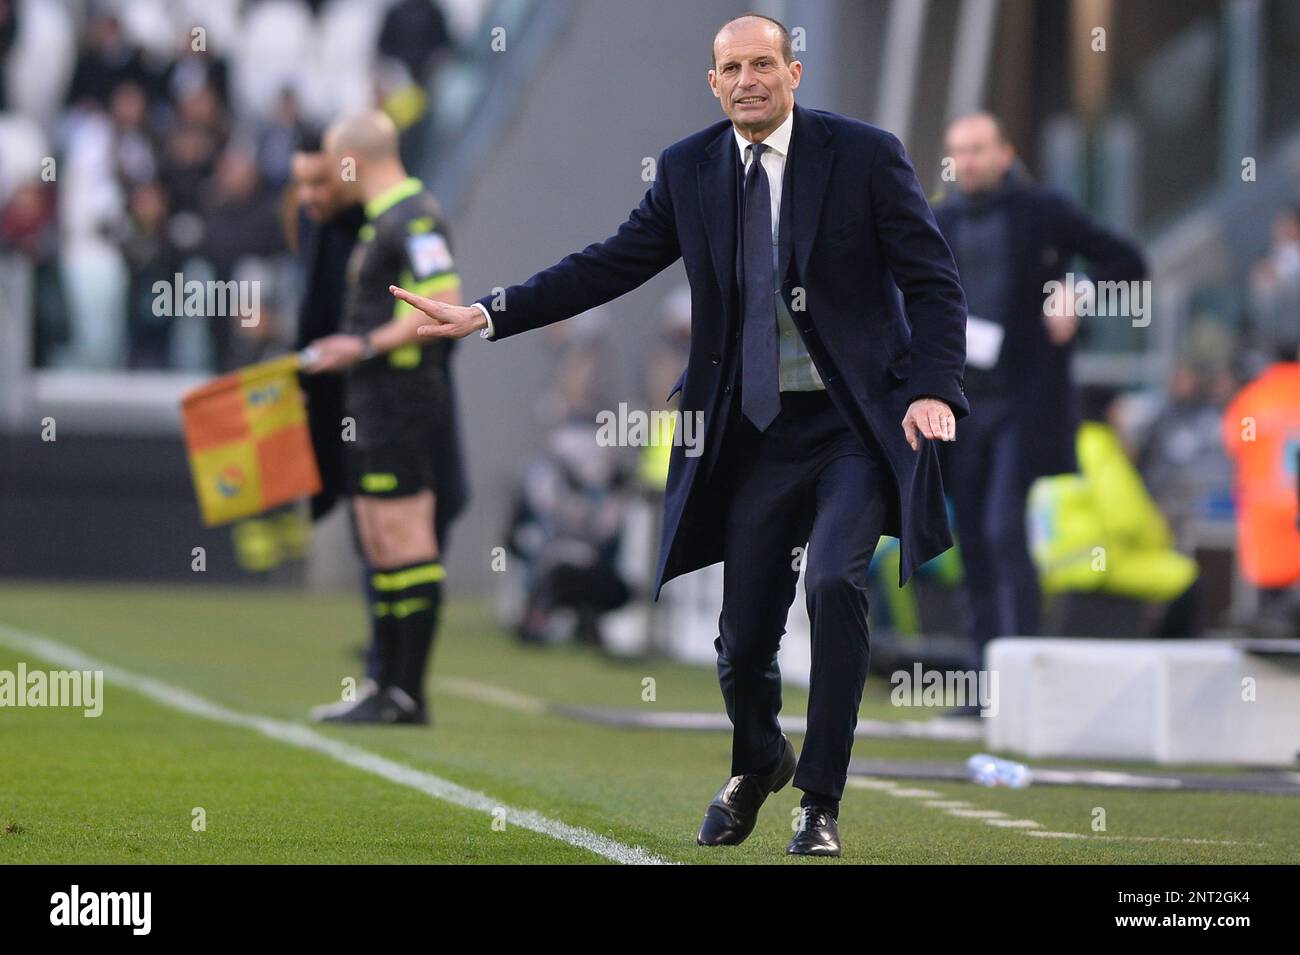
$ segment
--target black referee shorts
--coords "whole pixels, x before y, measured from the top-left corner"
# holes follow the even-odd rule
[[[382,498],[395,498],[409,496],[434,486],[433,454],[428,441],[420,443],[407,441],[372,449],[361,449],[349,446],[347,453],[347,486],[349,495]]]

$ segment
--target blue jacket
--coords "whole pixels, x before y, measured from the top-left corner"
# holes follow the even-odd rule
[[[783,296],[834,403],[863,442],[877,442],[889,459],[894,480],[885,532],[901,539],[900,587],[917,567],[952,546],[935,446],[922,437],[919,452],[907,445],[901,423],[911,399],[928,395],[947,401],[959,419],[970,412],[963,391],[966,306],[954,263],[898,138],[883,130],[851,118],[795,106],[790,162],[786,164],[779,243]],[[693,321],[689,361],[678,384],[681,413],[704,413],[706,453],[689,458],[678,445],[671,455],[655,598],[666,580],[721,560],[724,508],[709,480],[725,428],[741,334],[736,258],[740,158],[729,121],[719,122],[666,148],[659,156],[654,183],[619,231],[480,304],[492,311],[496,340],[579,314],[636,288],[681,258],[691,287]]]

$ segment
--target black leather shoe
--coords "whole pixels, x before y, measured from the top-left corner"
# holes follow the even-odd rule
[[[836,817],[824,808],[813,806],[801,808],[797,831],[788,846],[787,853],[794,855],[831,856],[837,857],[841,855],[841,849]]]
[[[358,724],[401,724],[430,725],[431,721],[428,710],[398,687],[379,688],[370,681],[363,685],[362,693],[356,701],[317,707],[312,713],[313,721],[325,723]]]
[[[750,835],[755,826],[758,812],[767,796],[782,789],[794,775],[796,764],[794,749],[788,738],[782,735],[784,750],[775,770],[769,775],[755,773],[734,776],[722,787],[708,807],[697,839],[698,844],[707,846],[740,844]]]

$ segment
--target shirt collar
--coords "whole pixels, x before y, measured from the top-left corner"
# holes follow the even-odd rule
[[[395,184],[365,203],[364,210],[367,218],[373,220],[404,199],[417,194],[423,189],[422,181],[414,177],[409,177]]]
[[[793,107],[784,121],[762,141],[774,151],[784,158],[788,158],[793,124]],[[743,164],[747,161],[746,147],[750,145],[750,141],[746,139],[733,126],[733,131],[740,153]]]

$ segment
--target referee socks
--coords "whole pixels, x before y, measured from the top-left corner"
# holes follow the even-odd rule
[[[393,568],[375,570],[371,576],[372,590],[380,598],[374,603],[381,661],[381,686],[396,685],[422,706],[424,700],[423,687],[425,672],[439,618],[445,569],[439,561],[416,562]]]

